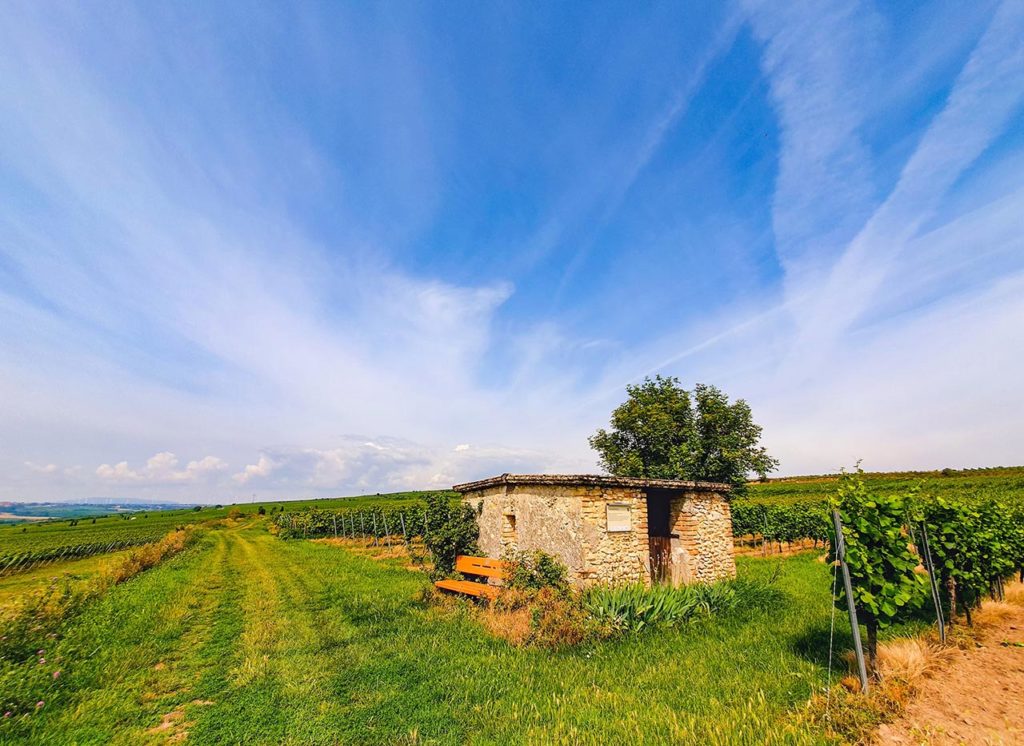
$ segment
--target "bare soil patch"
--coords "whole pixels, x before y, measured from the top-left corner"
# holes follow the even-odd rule
[[[147,734],[152,735],[160,735],[165,734],[173,737],[182,732],[179,727],[183,724],[184,714],[183,710],[175,710],[168,713],[163,716],[160,724],[147,730]]]
[[[880,727],[874,739],[879,744],[911,745],[924,744],[958,744],[979,745],[1024,743],[1024,590],[1019,585],[1006,594],[1008,602],[986,604],[977,621],[977,635],[962,648],[949,650],[932,672],[917,684],[918,693],[897,721]]]

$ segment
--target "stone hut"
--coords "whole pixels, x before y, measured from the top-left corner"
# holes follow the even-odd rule
[[[481,552],[496,559],[508,551],[542,551],[558,557],[568,567],[570,579],[578,588],[597,583],[672,583],[708,582],[735,576],[732,527],[728,484],[590,475],[502,475],[453,487],[479,515]]]

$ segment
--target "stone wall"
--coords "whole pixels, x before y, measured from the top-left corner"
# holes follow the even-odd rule
[[[486,556],[499,557],[508,551],[543,551],[559,558],[568,568],[570,580],[578,586],[602,583],[650,582],[650,558],[646,493],[641,488],[586,485],[502,484],[464,494],[464,501],[479,512],[480,550]],[[736,574],[732,553],[731,517],[728,502],[716,493],[692,492],[672,501],[670,517],[673,532],[680,534],[680,540],[673,540],[673,582],[711,581]],[[631,531],[608,532],[608,503],[623,503],[629,507]]]
[[[586,565],[580,577],[583,584],[605,583],[616,584],[635,582],[650,583],[650,554],[648,536],[647,503],[645,494],[640,490],[633,488],[590,488],[581,488],[583,507],[584,533],[586,540]],[[624,503],[630,507],[631,530],[627,532],[608,532],[608,507],[608,503]]]
[[[481,510],[478,520],[480,528],[480,550],[489,557],[500,557],[508,551],[532,551],[539,550],[558,557],[568,567],[570,579],[578,579],[584,571],[588,537],[583,534],[582,499],[574,488],[542,485],[535,486],[503,485],[467,495],[464,499],[475,510]]]
[[[679,570],[685,582],[710,582],[735,576],[736,572],[733,550],[731,511],[728,501],[718,493],[702,492],[692,492],[671,501],[670,508],[671,531],[679,536],[680,559],[688,565]]]

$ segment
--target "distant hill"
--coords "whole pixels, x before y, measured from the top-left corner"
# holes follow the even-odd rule
[[[105,502],[80,502],[76,503],[60,502],[23,502],[1,501],[0,506],[0,523],[6,523],[55,519],[94,517],[118,513],[180,509],[187,506],[175,503],[161,503]]]

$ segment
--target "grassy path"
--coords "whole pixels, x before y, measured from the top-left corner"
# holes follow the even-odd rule
[[[828,640],[828,571],[809,557],[788,558],[780,582],[790,599],[780,608],[601,645],[556,653],[516,649],[489,637],[461,612],[429,610],[414,600],[426,582],[423,575],[319,543],[276,540],[259,523],[211,532],[194,548],[112,591],[74,623],[53,653],[70,661],[63,691],[34,718],[30,731],[17,733],[17,742],[50,743],[445,743],[590,743],[660,741],[716,743],[814,742],[813,734],[786,734],[780,718],[826,679],[821,650]],[[778,563],[744,559],[741,572],[767,575]]]

